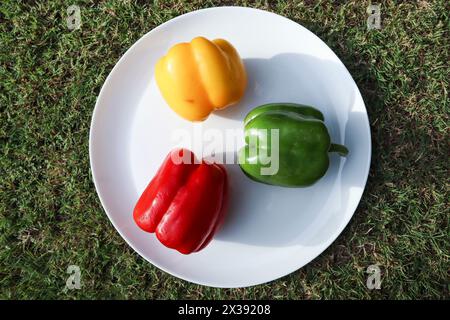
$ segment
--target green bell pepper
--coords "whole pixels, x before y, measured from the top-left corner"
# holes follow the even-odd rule
[[[328,152],[337,152],[342,156],[348,155],[348,150],[345,146],[331,143],[329,134],[324,122],[323,114],[313,107],[291,103],[273,103],[259,106],[248,113],[244,121],[245,140],[246,144],[238,153],[239,164],[244,173],[252,179],[263,183],[288,187],[303,187],[311,185],[324,176],[329,166]],[[271,163],[272,172],[267,168],[269,162],[279,161],[275,164]]]

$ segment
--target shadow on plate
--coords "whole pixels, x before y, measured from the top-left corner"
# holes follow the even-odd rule
[[[330,242],[334,230],[341,230],[347,223],[345,214],[352,196],[352,188],[362,188],[361,177],[354,174],[365,171],[370,146],[360,138],[364,136],[367,119],[364,112],[353,110],[357,88],[348,78],[348,72],[342,64],[332,61],[319,59],[308,55],[287,53],[278,55],[270,59],[244,59],[248,77],[248,87],[245,96],[238,105],[216,112],[217,116],[240,120],[253,108],[264,103],[279,102],[295,102],[314,106],[323,112],[333,142],[345,144],[351,152],[346,160],[334,154],[330,154],[330,167],[326,175],[313,186],[306,188],[286,188],[261,184],[253,181],[244,175],[238,164],[227,164],[231,187],[229,212],[223,226],[214,239],[221,241],[237,242],[250,245],[274,247],[298,245],[315,246]],[[252,208],[252,201],[261,201],[264,209],[257,213]],[[295,199],[296,205],[292,207],[292,199]],[[338,123],[345,123],[344,127],[339,127]]]

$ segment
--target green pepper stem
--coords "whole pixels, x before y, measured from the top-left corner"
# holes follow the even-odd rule
[[[336,152],[340,154],[342,156],[347,156],[349,152],[347,148],[343,145],[331,143],[333,144],[330,145],[329,152]]]

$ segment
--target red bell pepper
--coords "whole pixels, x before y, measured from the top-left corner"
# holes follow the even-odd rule
[[[186,149],[176,149],[171,151],[154,177],[141,195],[134,209],[133,217],[137,225],[146,232],[155,233],[160,242],[167,247],[175,249],[184,254],[188,254],[203,249],[212,239],[215,233],[222,222],[225,214],[228,195],[228,182],[226,170],[222,165],[208,163],[203,160],[199,164],[192,152]]]

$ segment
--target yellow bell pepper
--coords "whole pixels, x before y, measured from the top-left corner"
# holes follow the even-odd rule
[[[155,78],[162,95],[170,107],[180,116],[191,121],[201,121],[207,118],[212,111],[222,109],[239,101],[244,94],[247,82],[247,78],[243,62],[235,48],[228,41],[221,39],[209,40],[203,37],[196,37],[189,43],[179,43],[170,48],[167,54],[158,60],[155,69]]]

